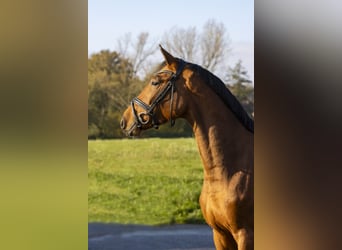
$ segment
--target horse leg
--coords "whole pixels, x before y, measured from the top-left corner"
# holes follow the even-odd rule
[[[232,235],[230,234],[222,234],[218,231],[214,229],[213,230],[213,237],[216,250],[238,250],[237,245]]]
[[[253,250],[254,248],[254,235],[253,231],[250,231],[246,229],[243,229],[239,230],[235,237],[238,247],[237,249],[240,250]]]

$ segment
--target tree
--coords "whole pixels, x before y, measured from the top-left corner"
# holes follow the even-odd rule
[[[194,58],[195,55],[198,50],[198,35],[195,27],[190,27],[186,29],[182,28],[178,28],[174,27],[169,31],[164,34],[164,38],[163,39],[165,43],[165,47],[169,50],[188,61],[193,62]]]
[[[119,126],[119,121],[123,110],[126,109],[127,105],[134,95],[135,95],[140,91],[139,87],[138,80],[133,77],[133,67],[129,60],[122,57],[119,53],[106,50],[104,50],[92,55],[88,60],[88,136],[91,137],[107,138],[120,137],[121,133]]]
[[[135,41],[132,41],[132,37],[130,33],[126,33],[122,38],[117,40],[117,50],[119,51],[120,55],[128,59],[132,65],[133,69],[133,73],[134,77],[140,76],[140,77],[144,76],[145,72],[145,66],[149,64],[148,59],[156,52],[157,48],[156,44],[149,42],[149,32],[142,32],[136,37]]]
[[[168,50],[188,61],[193,62],[200,62],[201,65],[211,71],[215,72],[220,65],[224,64],[224,60],[230,51],[230,40],[223,23],[218,23],[214,20],[208,20],[205,24],[201,33],[197,33],[196,27],[191,27],[186,29],[174,27],[163,35],[163,43]]]
[[[94,134],[94,136],[98,135],[98,137],[103,138],[105,137],[105,130],[104,132],[105,125],[105,121],[109,111],[110,99],[106,89],[107,88],[101,87],[99,83],[95,83],[90,89],[89,91],[88,98],[88,127],[91,127]]]
[[[204,26],[203,31],[201,38],[202,63],[204,67],[213,72],[216,68],[222,61],[225,57],[228,50],[230,41],[226,36],[226,29],[223,23],[218,23],[214,20],[208,20]]]
[[[251,86],[252,81],[250,80],[249,79],[247,71],[245,69],[242,65],[242,61],[240,59],[233,68],[229,66],[228,71],[225,80],[227,84],[226,85],[230,90],[237,98],[250,116],[254,116],[254,89],[252,85]]]

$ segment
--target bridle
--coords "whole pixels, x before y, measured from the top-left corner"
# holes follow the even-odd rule
[[[132,126],[130,130],[132,130],[135,125],[140,128],[147,124],[151,120],[147,119],[145,122],[142,117],[146,115],[150,117],[154,128],[158,128],[159,124],[155,121],[155,114],[154,112],[156,107],[166,96],[170,91],[170,121],[171,127],[175,125],[175,121],[172,117],[173,95],[175,88],[175,82],[183,70],[186,63],[180,59],[179,60],[178,68],[175,74],[173,71],[167,70],[163,70],[156,73],[156,75],[163,73],[167,73],[171,75],[165,87],[155,98],[151,104],[147,104],[137,97],[134,97],[131,102],[132,113],[133,113],[135,118],[135,122]],[[138,114],[135,108],[135,104],[138,105],[144,109],[144,111]]]

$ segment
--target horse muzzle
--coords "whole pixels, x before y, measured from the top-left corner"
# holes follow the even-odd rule
[[[125,134],[127,136],[131,137],[135,136],[139,136],[141,132],[141,128],[137,125],[139,124],[135,122],[134,121],[132,125],[128,126],[126,121],[123,117],[120,122],[120,126],[122,130]]]

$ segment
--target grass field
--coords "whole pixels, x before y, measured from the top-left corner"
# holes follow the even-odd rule
[[[194,138],[164,139],[154,138],[152,139],[135,139],[92,141],[88,141],[88,177],[89,181],[88,196],[88,216],[89,222],[105,222],[128,223],[157,225],[158,224],[187,223],[204,223],[198,203],[203,177],[202,167]]]

